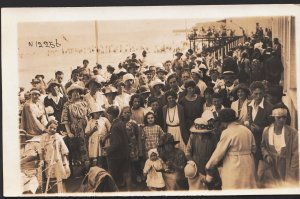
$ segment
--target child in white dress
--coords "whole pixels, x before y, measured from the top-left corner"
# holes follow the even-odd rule
[[[91,113],[90,113],[92,117],[88,122],[85,131],[86,135],[88,138],[88,150],[90,162],[90,166],[99,166],[107,170],[106,165],[106,154],[104,154],[102,149],[103,147],[108,145],[109,143],[108,135],[111,125],[108,119],[104,117],[101,117],[102,113],[103,115],[104,109],[98,104],[95,103],[91,105]],[[102,146],[101,148],[101,144],[102,142]]]
[[[147,175],[147,179],[146,182],[149,189],[149,190],[154,191],[159,191],[164,190],[165,186],[165,183],[162,175],[162,171],[163,171],[165,167],[163,162],[158,156],[158,154],[157,149],[150,149],[148,153],[149,158],[147,160],[145,164],[143,172],[146,177]]]

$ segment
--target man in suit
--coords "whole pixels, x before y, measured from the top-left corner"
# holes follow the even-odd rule
[[[252,101],[248,104],[247,111],[247,118],[244,124],[250,129],[254,136],[257,148],[256,152],[254,155],[255,167],[257,171],[258,167],[259,160],[262,160],[261,150],[260,145],[261,147],[262,135],[264,128],[270,124],[270,117],[272,110],[273,105],[268,102],[264,99],[264,87],[263,83],[259,81],[255,81],[250,85],[250,89],[252,97]]]

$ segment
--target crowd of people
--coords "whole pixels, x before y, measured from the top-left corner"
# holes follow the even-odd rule
[[[109,66],[105,69],[99,64],[90,69],[88,60],[83,60],[83,66],[74,67],[69,81],[63,86],[64,75],[62,71],[55,72],[55,77],[45,84],[44,75],[36,75],[32,82],[32,87],[30,91],[21,90],[19,94],[20,98],[20,127],[21,169],[24,182],[24,193],[49,192],[66,192],[65,183],[68,178],[94,174],[94,179],[98,171],[110,179],[107,183],[115,182],[117,188],[111,189],[132,191],[137,184],[145,183],[150,191],[179,190],[215,190],[265,188],[297,185],[299,180],[298,131],[290,126],[291,120],[288,108],[282,101],[283,91],[280,81],[283,71],[281,60],[281,48],[278,39],[274,38],[272,43],[265,44],[261,38],[253,42],[246,42],[233,49],[221,60],[214,60],[210,54],[196,53],[190,49],[186,53],[176,52],[174,60],[167,60],[162,63],[150,64],[145,50],[139,60],[135,52],[116,67]],[[76,172],[80,167],[80,173]]]

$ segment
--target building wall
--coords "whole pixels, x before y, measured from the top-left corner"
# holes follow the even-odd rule
[[[297,100],[297,82],[296,75],[297,77],[296,62],[296,51],[295,28],[295,17],[289,16],[283,16],[281,17],[273,17],[272,28],[273,38],[277,37],[282,45],[282,50],[281,48],[282,53],[281,57],[284,67],[283,82],[282,82],[286,95],[283,99],[284,103],[288,106],[291,113],[292,121],[292,126],[296,128],[298,127]]]

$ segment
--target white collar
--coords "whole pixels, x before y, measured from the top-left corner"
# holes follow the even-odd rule
[[[264,102],[264,97],[258,106],[262,108],[263,110],[264,108],[264,104],[263,106]],[[248,106],[252,106],[250,107],[254,108],[254,100],[252,100]]]

